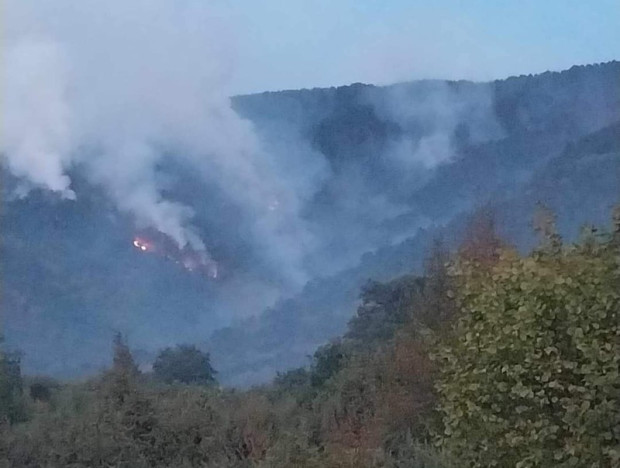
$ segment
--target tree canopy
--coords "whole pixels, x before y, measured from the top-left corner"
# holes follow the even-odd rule
[[[505,251],[493,267],[482,274],[477,263],[465,260],[457,264],[454,272],[459,281],[460,316],[450,337],[444,340],[436,355],[441,371],[437,386],[444,426],[440,441],[470,465],[478,467],[497,466],[513,467],[586,466],[611,467],[620,464],[620,288],[620,251],[605,239],[586,239],[577,246],[561,248],[554,230],[548,227],[544,233],[552,242],[543,243],[543,248],[524,258]]]
[[[156,379],[168,383],[199,384],[214,384],[216,372],[211,365],[209,354],[201,351],[195,345],[179,345],[174,348],[169,347],[161,351],[157,357],[153,365],[153,372]]]

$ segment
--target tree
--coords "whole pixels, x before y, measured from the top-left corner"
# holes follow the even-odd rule
[[[618,204],[613,208],[612,221],[613,224],[612,229],[612,244],[617,247],[620,247],[620,204]]]
[[[556,215],[551,209],[544,204],[539,202],[536,209],[532,223],[535,231],[540,236],[541,244],[541,251],[545,251],[558,254],[562,246],[562,239],[560,235],[557,231],[556,220]]]
[[[153,365],[153,371],[156,379],[166,383],[202,384],[203,385],[216,384],[215,378],[216,372],[211,365],[209,353],[202,352],[195,345],[179,345],[175,348],[166,348],[159,353]]]
[[[113,342],[113,369],[116,371],[133,375],[139,374],[138,366],[136,365],[126,340],[119,331],[115,336]]]
[[[310,379],[312,387],[320,387],[328,380],[338,373],[343,367],[345,362],[346,354],[343,344],[340,340],[336,340],[321,347],[314,353],[311,369]]]
[[[0,424],[4,419],[11,423],[22,419],[24,416],[24,411],[22,399],[22,383],[20,359],[19,353],[13,352],[8,352],[0,347]],[[0,345],[2,342],[2,337],[0,337]]]
[[[484,209],[480,209],[471,217],[465,231],[464,239],[459,249],[459,257],[464,260],[477,263],[481,267],[489,267],[496,263],[499,259],[499,251],[506,246],[497,233],[496,228],[495,218],[492,212]]]
[[[438,389],[444,425],[440,440],[468,466],[530,467],[583,466],[611,467],[620,465],[620,290],[620,275],[615,247],[600,242],[596,245],[572,247],[520,259],[516,254],[504,254],[493,268],[482,275],[475,264],[464,262],[460,264],[461,287],[459,294],[461,313],[452,336],[446,337],[436,357],[440,366]]]
[[[59,383],[53,379],[46,377],[35,377],[31,382],[29,386],[29,390],[30,398],[34,401],[46,402],[50,402],[53,392],[57,391],[60,387]]]
[[[370,281],[362,287],[361,296],[362,304],[358,307],[356,315],[349,322],[345,338],[364,348],[373,347],[392,338],[396,330],[409,322],[417,312],[416,308],[423,294],[425,283],[423,278],[412,275],[407,275],[385,283]]]
[[[450,254],[442,239],[438,238],[433,241],[429,256],[425,259],[424,266],[424,278],[423,299],[418,306],[420,308],[419,315],[422,322],[427,326],[434,328],[441,326],[448,321],[455,313],[454,293],[455,285],[453,279],[449,273]]]
[[[114,401],[118,404],[122,404],[131,393],[135,392],[136,378],[141,374],[135,362],[127,343],[122,334],[118,331],[113,340],[113,364],[112,368],[108,373],[105,380],[103,388],[105,395]]]

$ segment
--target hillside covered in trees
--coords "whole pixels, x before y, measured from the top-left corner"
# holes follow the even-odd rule
[[[367,169],[363,184],[361,209],[366,225],[351,224],[342,199],[345,195],[332,185],[318,207],[334,206],[333,219],[343,220],[337,225],[368,233],[383,230],[393,237],[383,237],[377,245],[341,271],[320,275],[308,282],[300,292],[242,323],[215,332],[209,342],[224,375],[231,375],[231,383],[257,382],[286,364],[292,366],[302,363],[310,350],[343,331],[355,308],[359,289],[370,279],[385,281],[412,271],[420,272],[425,254],[435,237],[441,236],[453,249],[458,244],[473,210],[483,206],[497,213],[497,225],[503,236],[525,253],[536,243],[529,224],[538,203],[543,201],[556,212],[558,229],[567,239],[576,239],[584,223],[603,224],[620,196],[620,66],[615,62],[593,67],[575,67],[564,72],[510,78],[489,84],[421,82],[382,88],[359,85],[344,88],[263,94],[239,99],[239,109],[261,124],[258,115],[264,112],[271,118],[313,115],[336,101],[334,112],[318,128],[312,123],[299,122],[300,132],[317,141],[327,137],[339,143],[329,152],[336,176],[348,181],[358,161]],[[385,117],[372,103],[395,99],[406,108],[386,126],[400,129],[399,138],[425,142],[424,133],[443,134],[446,130],[428,130],[445,119],[425,114],[422,103],[442,98],[444,86],[448,86],[453,97],[441,103],[456,124],[451,129],[452,157],[432,169],[427,180],[402,180],[412,174],[407,171],[394,175],[376,166],[390,163],[391,134],[368,130],[359,142],[353,135],[359,127],[375,129],[373,122]],[[377,192],[393,200],[405,200],[406,210],[391,217],[384,218],[386,211],[372,207]],[[452,115],[455,108],[472,113],[466,118]],[[271,116],[265,109],[283,110]],[[338,245],[334,250],[347,249],[347,245]],[[267,129],[277,124],[262,123]],[[478,106],[488,98],[487,106]]]
[[[9,0],[1,5],[0,156],[0,468],[620,468],[620,4],[618,0],[509,2],[330,0],[295,1],[215,0]]]
[[[74,201],[33,188],[27,197],[20,196],[23,181],[4,170],[1,250],[3,331],[8,347],[22,351],[22,368],[28,373],[77,378],[96,373],[110,363],[109,342],[118,330],[128,337],[138,366],[152,367],[159,349],[191,342],[210,355],[221,382],[242,387],[269,381],[277,372],[307,364],[313,350],[344,332],[357,307],[360,289],[371,279],[385,282],[406,274],[419,274],[433,238],[443,237],[448,248],[457,247],[471,213],[482,206],[496,213],[500,234],[524,254],[535,244],[529,222],[539,200],[557,212],[558,231],[568,240],[576,239],[583,223],[603,224],[618,197],[620,174],[620,63],[611,62],[484,83],[461,81],[422,81],[385,86],[355,84],[336,88],[286,91],[234,97],[231,106],[256,135],[262,160],[277,177],[280,189],[276,197],[257,189],[248,200],[238,197],[250,187],[239,187],[215,170],[206,181],[176,159],[165,156],[181,150],[165,147],[155,174],[163,195],[193,212],[192,223],[219,270],[199,273],[156,232],[147,230],[113,203],[104,189],[88,172],[88,158],[70,168]],[[154,255],[135,247],[155,244]]]
[[[469,219],[457,248],[450,250],[442,239],[436,239],[425,253],[423,274],[408,274],[386,282],[368,282],[361,291],[361,303],[343,336],[315,350],[310,365],[279,373],[271,383],[243,391],[218,387],[208,356],[191,346],[163,349],[150,372],[139,371],[125,339],[119,334],[113,342],[113,365],[106,371],[79,384],[21,376],[18,356],[4,352],[0,357],[0,465],[27,467],[312,467],[570,467],[612,468],[620,464],[620,205],[615,208],[610,228],[585,226],[577,242],[565,242],[557,231],[555,214],[540,204],[531,224],[539,239],[532,251],[522,255],[496,233],[494,215],[481,210]]]

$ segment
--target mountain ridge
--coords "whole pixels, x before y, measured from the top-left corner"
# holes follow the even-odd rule
[[[507,239],[526,249],[533,243],[526,221],[513,223],[510,214],[526,220],[537,200],[546,202],[557,211],[561,230],[571,240],[583,220],[604,224],[609,205],[617,198],[617,127],[620,116],[620,61],[484,83],[427,81],[381,86],[363,85],[265,93],[232,98],[234,109],[252,124],[267,154],[301,195],[301,217],[314,238],[320,241],[316,250],[304,253],[304,268],[310,279],[299,291],[290,291],[278,300],[280,282],[277,261],[266,257],[248,240],[239,208],[214,187],[195,182],[182,168],[169,169],[170,193],[197,212],[197,225],[215,256],[222,261],[223,279],[218,283],[206,282],[161,259],[140,254],[130,244],[136,228],[131,219],[117,212],[91,184],[81,179],[79,167],[72,176],[79,199],[73,205],[36,190],[26,198],[8,198],[19,182],[5,172],[2,244],[4,289],[2,304],[7,342],[25,351],[24,364],[27,372],[74,376],[87,374],[106,364],[113,330],[126,332],[141,361],[148,364],[157,348],[181,342],[195,342],[210,350],[224,383],[246,385],[266,380],[277,371],[302,364],[316,346],[341,333],[355,308],[360,286],[369,279],[385,280],[420,269],[426,245],[440,233],[454,246],[469,213],[478,206],[493,205]],[[598,146],[612,149],[593,163],[585,156],[596,152]],[[567,212],[577,212],[571,221]]]

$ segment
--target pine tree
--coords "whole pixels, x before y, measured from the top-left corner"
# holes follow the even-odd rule
[[[113,365],[109,375],[109,385],[107,389],[108,398],[121,405],[135,389],[136,385],[136,380],[140,373],[125,339],[119,331],[115,336],[113,342]]]

